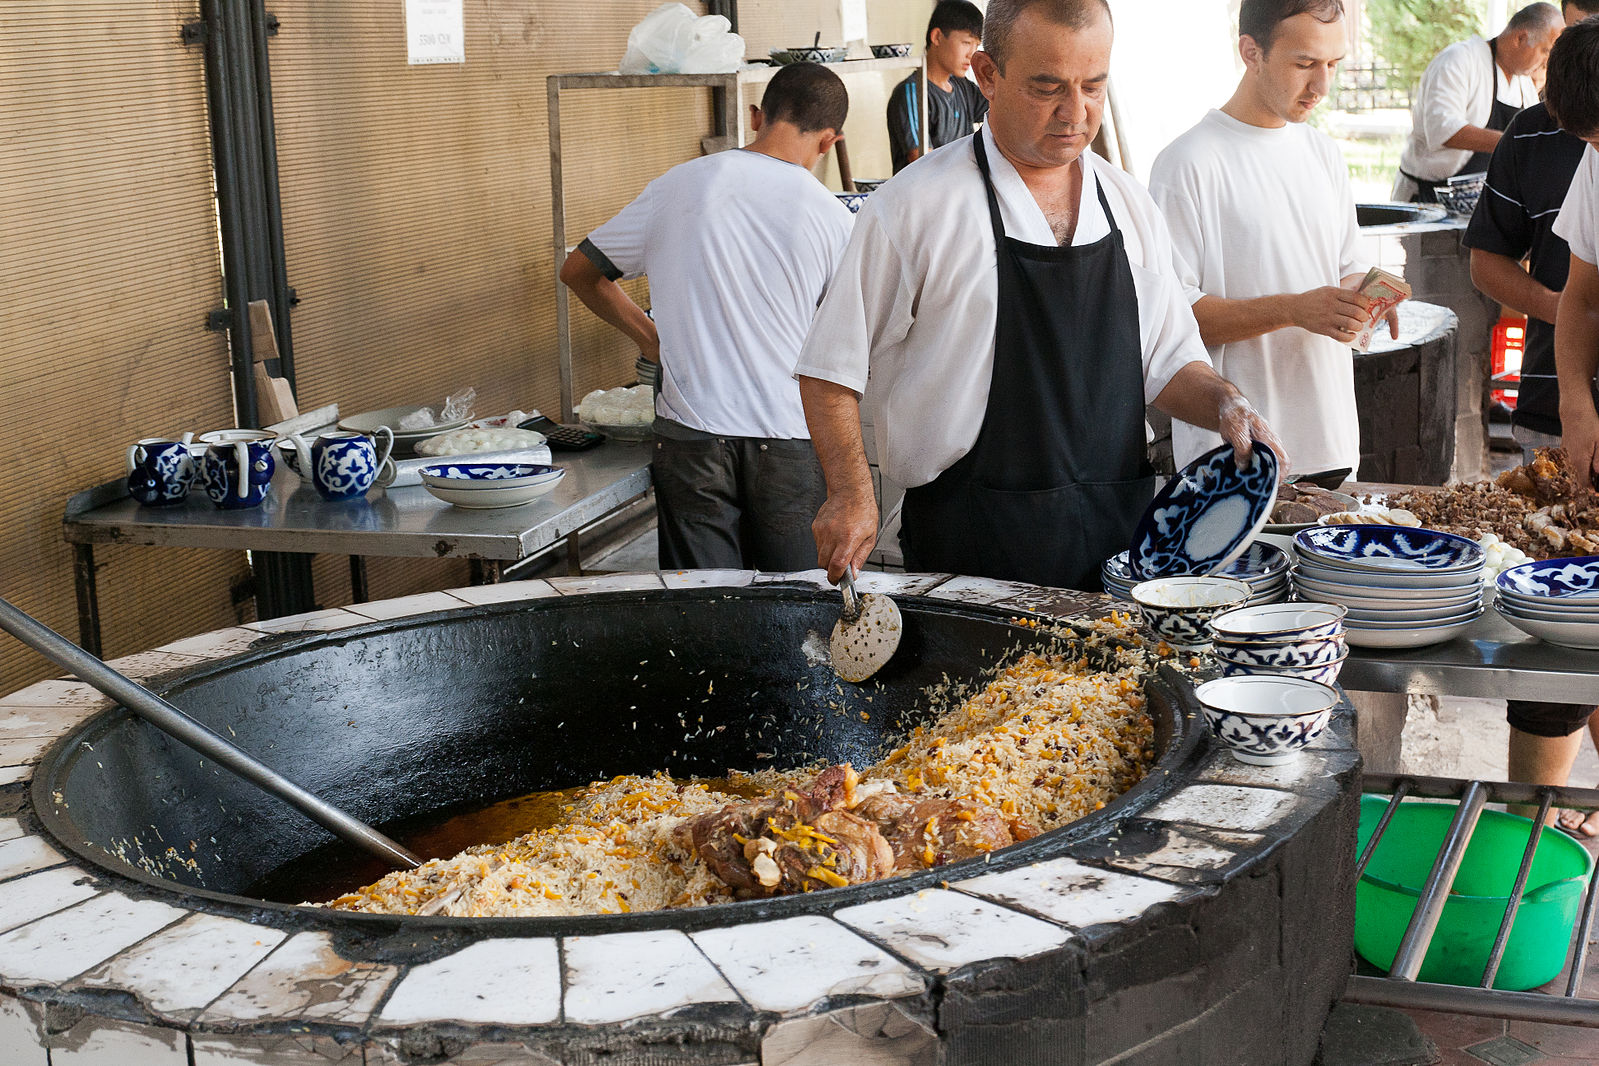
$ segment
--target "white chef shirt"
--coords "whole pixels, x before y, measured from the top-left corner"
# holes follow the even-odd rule
[[[854,232],[800,354],[796,374],[837,383],[864,395],[883,475],[898,486],[926,485],[970,450],[983,423],[992,376],[998,296],[997,255],[984,188],[970,139],[961,139],[920,159],[873,193],[857,217]],[[1084,150],[1080,211],[1072,245],[1093,244],[1111,232],[1096,191],[1101,184],[1123,235],[1138,300],[1145,400],[1153,400],[1187,362],[1208,362],[1188,301],[1172,267],[1170,235],[1151,198],[1133,178]],[[1041,209],[986,127],[982,132],[1007,236],[1050,247],[1058,243]]]
[[[1487,128],[1494,98],[1521,109],[1538,102],[1537,89],[1530,78],[1521,74],[1509,79],[1493,60],[1489,43],[1478,35],[1443,49],[1425,69],[1412,104],[1413,129],[1401,153],[1400,170],[1428,181],[1443,181],[1458,174],[1473,154],[1470,150],[1446,148],[1443,143],[1467,125]],[[1394,200],[1409,200],[1416,190],[1416,184],[1399,173],[1392,194]]]
[[[810,438],[792,369],[815,310],[849,236],[853,215],[806,168],[749,150],[731,150],[685,162],[650,183],[635,201],[587,238],[613,268],[596,263],[609,276],[649,276],[653,316],[660,336],[662,373],[656,401],[656,414],[700,431],[722,435],[777,439]]]
[[[1585,150],[1553,228],[1555,234],[1566,241],[1573,255],[1590,264],[1599,264],[1599,153],[1590,144]]]
[[[1195,303],[1207,294],[1226,299],[1247,299],[1337,285],[1343,277],[1362,271],[1354,200],[1342,154],[1330,138],[1302,122],[1271,129],[1252,126],[1215,109],[1158,155],[1151,172],[1150,191],[1170,226],[1179,274]],[[1281,438],[1296,469],[1307,471],[1358,467],[1360,450],[1351,348],[1345,343],[1294,327],[1208,349],[1217,371],[1240,389]],[[1173,425],[1174,458],[1179,467],[1221,443],[1220,435],[1178,422]]]

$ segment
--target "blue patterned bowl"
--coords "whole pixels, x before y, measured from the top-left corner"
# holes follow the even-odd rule
[[[912,43],[895,43],[887,44],[870,45],[870,49],[874,58],[882,59],[891,58],[904,58],[910,56],[913,49]]]
[[[1505,570],[1496,580],[1497,590],[1508,599],[1536,602],[1549,600],[1591,602],[1599,609],[1599,556],[1555,559],[1526,563]]]
[[[1216,637],[1214,644],[1217,657],[1241,666],[1273,669],[1317,667],[1342,659],[1347,653],[1347,646],[1341,635],[1334,637],[1276,643],[1249,642],[1237,643]]]
[[[1287,553],[1271,544],[1259,540],[1249,544],[1243,552],[1216,576],[1244,581],[1257,587],[1272,583],[1287,573],[1290,563]],[[1134,573],[1130,563],[1128,550],[1108,558],[1101,566],[1102,579],[1108,584],[1114,582],[1128,587],[1148,579]]]
[[[1216,636],[1233,643],[1274,644],[1334,637],[1341,632],[1347,609],[1341,605],[1314,603],[1279,603],[1246,607],[1217,616],[1211,621],[1211,629]]]
[[[474,484],[495,488],[541,483],[559,477],[561,468],[539,464],[436,463],[422,467],[419,472],[424,484],[434,484],[449,488],[470,488]]]
[[[1140,577],[1219,574],[1239,556],[1265,525],[1275,498],[1279,469],[1278,459],[1269,447],[1257,444],[1250,467],[1238,469],[1233,448],[1227,445],[1211,450],[1189,464],[1159,491],[1136,527],[1129,555],[1130,569]]]
[[[1224,660],[1221,661],[1221,670],[1224,677],[1262,676],[1278,676],[1298,678],[1330,686],[1335,684],[1347,656],[1347,654],[1333,662],[1317,666],[1298,668],[1272,668],[1244,666]]]
[[[1188,650],[1208,647],[1212,637],[1207,623],[1212,617],[1241,606],[1250,598],[1251,590],[1247,583],[1221,578],[1178,577],[1157,579],[1139,584],[1131,590],[1131,597],[1138,606],[1143,622],[1174,648]]]
[[[1322,682],[1278,674],[1256,674],[1212,680],[1196,688],[1196,695],[1215,734],[1239,761],[1257,765],[1278,765],[1292,760],[1323,731],[1339,698],[1337,691]]]
[[[869,194],[863,190],[856,192],[834,192],[835,197],[853,214],[858,213],[864,205]]]
[[[1295,535],[1295,551],[1339,568],[1370,572],[1464,572],[1482,568],[1485,560],[1485,550],[1474,541],[1458,535],[1432,530],[1390,526],[1358,525],[1337,525],[1306,528]]]

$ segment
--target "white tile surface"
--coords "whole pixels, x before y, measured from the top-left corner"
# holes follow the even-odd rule
[[[755,572],[751,570],[688,570],[684,571],[662,571],[659,577],[666,588],[741,587],[751,584],[755,576]]]
[[[1293,790],[1313,780],[1329,777],[1353,764],[1354,752],[1327,752],[1306,750],[1291,762],[1275,766],[1261,766],[1243,763],[1225,751],[1217,751],[1207,766],[1196,778],[1197,782]]]
[[[430,592],[398,598],[347,605],[346,610],[374,620],[386,620],[445,610],[458,610],[469,606],[466,602],[447,592]]]
[[[341,1044],[330,1037],[301,1032],[261,1036],[241,1034],[211,1036],[195,1036],[191,1038],[194,1066],[362,1066],[366,1061],[362,1047]]]
[[[811,569],[786,573],[778,572],[758,572],[755,576],[753,584],[789,584],[810,585],[824,589],[830,589],[834,587],[827,579],[825,569]]]
[[[441,1021],[519,1025],[549,1024],[558,1020],[561,1006],[561,973],[557,942],[554,938],[485,940],[440,960],[411,969],[401,979],[379,1016],[385,1024],[402,1025]]]
[[[46,708],[11,706],[0,706],[0,742],[34,738],[44,738],[53,739],[99,712],[101,708],[97,706],[83,707],[67,707],[59,706]]]
[[[328,933],[310,932],[290,937],[203,1013],[200,1022],[224,1025],[231,1021],[286,1018],[333,1022],[356,1027],[363,1025],[398,972],[393,966],[350,962],[340,957],[334,950]]]
[[[875,571],[863,571],[858,574],[855,581],[856,590],[862,593],[873,592],[891,595],[927,595],[935,588],[951,579],[951,574],[920,574],[890,573]]]
[[[768,1031],[761,1042],[761,1066],[924,1066],[941,1060],[938,1037],[926,1020],[911,1017],[898,1004],[884,1003],[839,1009],[818,1015],[781,1020]],[[1003,1066],[997,1059],[991,1066]]]
[[[1021,583],[969,576],[955,576],[944,582],[928,594],[933,598],[972,603],[992,604],[1014,597],[1032,588]]]
[[[1186,889],[1168,883],[1085,866],[1066,857],[1008,871],[990,874],[957,883],[953,886],[1001,904],[1021,908],[1076,928],[1134,918],[1155,904],[1174,900],[1186,894]]]
[[[369,619],[339,608],[333,608],[245,624],[245,628],[256,630],[263,633],[280,634],[329,631],[367,623]]]
[[[47,1053],[41,1041],[40,1028],[21,1001],[12,996],[0,993],[0,1050],[4,1051],[6,1066],[47,1066]]]
[[[29,765],[16,765],[18,766],[0,767],[0,785],[5,785],[31,781],[33,774],[33,767]]]
[[[560,594],[545,581],[540,579],[526,579],[452,589],[450,594],[468,603],[478,605],[553,597]]]
[[[25,835],[25,831],[17,818],[0,818],[0,842],[11,840]]]
[[[41,708],[66,707],[99,709],[111,706],[112,701],[87,684],[77,681],[58,679],[52,679],[36,683],[0,699],[0,717],[13,708]]]
[[[45,749],[56,740],[54,736],[18,739],[0,739],[0,766],[32,765],[37,762]]]
[[[0,884],[0,931],[10,930],[36,918],[79,902],[96,894],[98,890],[91,884],[78,885],[73,882],[90,880],[85,871],[75,867],[57,867]]]
[[[0,972],[7,980],[25,984],[31,981],[61,983],[104,961],[129,946],[182,918],[186,912],[155,901],[134,900],[116,893],[107,893],[0,935]]]
[[[50,1058],[51,1066],[188,1066],[188,1057],[184,1034],[174,1030],[152,1026],[142,1026],[90,1016],[66,1032],[52,1035]]]
[[[926,981],[892,956],[833,921],[816,915],[761,923],[695,932],[689,935],[753,1009],[784,1013],[808,1009],[826,996],[855,994],[891,998],[921,993]]]
[[[116,988],[134,991],[151,1010],[170,1016],[189,1016],[222,994],[288,936],[281,931],[215,915],[193,914],[181,923],[163,931],[79,978],[74,986],[92,988]]]
[[[263,636],[259,630],[240,626],[221,629],[178,640],[162,646],[158,650],[190,655],[207,660],[217,659],[243,652]]]
[[[1292,812],[1297,802],[1293,794],[1287,792],[1222,785],[1195,784],[1187,787],[1145,811],[1144,818],[1250,832],[1258,832],[1269,828]]]
[[[112,661],[108,664],[129,678],[139,681],[156,675],[189,667],[207,661],[205,656],[173,652],[165,649],[156,649],[125,656]]]
[[[1136,871],[1147,871],[1155,876],[1172,876],[1183,871],[1206,871],[1223,869],[1238,859],[1240,852],[1259,845],[1264,838],[1256,834],[1228,833],[1212,830],[1206,834],[1219,839],[1206,841],[1171,829],[1161,847],[1145,852],[1106,856],[1107,863]],[[1178,879],[1192,880],[1187,875]]]
[[[13,877],[65,862],[65,857],[41,837],[28,835],[0,842],[0,879]]]
[[[658,589],[662,587],[661,579],[655,572],[645,573],[617,573],[583,577],[560,577],[548,579],[550,586],[563,595],[572,595],[589,593],[630,591]]]
[[[576,1024],[599,1024],[664,1013],[695,1003],[736,1002],[739,998],[685,934],[674,929],[564,938],[566,985],[564,1000],[565,1021]]]
[[[874,938],[924,968],[941,972],[991,958],[1026,958],[1059,946],[1069,939],[1067,931],[1055,925],[981,900],[939,888],[839,910],[836,919]]]

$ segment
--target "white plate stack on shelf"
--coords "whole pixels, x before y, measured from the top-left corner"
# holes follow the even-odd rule
[[[1276,603],[1247,606],[1210,618],[1209,625],[1213,639],[1213,651],[1226,677],[1249,676],[1287,676],[1326,685],[1333,685],[1349,652],[1344,637],[1344,608],[1334,604],[1308,603]]]
[[[1295,535],[1296,565],[1292,581],[1299,600],[1338,604],[1347,608],[1344,625],[1347,644],[1357,647],[1394,649],[1426,646],[1459,636],[1482,612],[1485,550],[1468,538],[1432,530],[1372,525],[1311,527]]]
[[[1533,561],[1504,571],[1497,579],[1495,608],[1505,621],[1532,636],[1552,644],[1578,649],[1599,649],[1599,556]]]
[[[1240,556],[1214,576],[1243,582],[1250,587],[1249,605],[1278,602],[1287,599],[1290,591],[1289,578],[1289,558],[1285,552],[1273,545],[1262,541],[1256,541],[1248,545]],[[1101,576],[1107,594],[1124,601],[1132,601],[1131,589],[1146,579],[1134,575],[1129,564],[1129,553],[1124,551],[1102,563]]]

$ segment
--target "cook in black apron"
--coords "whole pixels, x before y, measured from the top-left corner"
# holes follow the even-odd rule
[[[906,491],[900,537],[908,571],[964,574],[1098,591],[1100,563],[1129,546],[1134,527],[1154,493],[1154,474],[1146,459],[1142,348],[1136,291],[1122,233],[1099,184],[1098,198],[1112,229],[1100,242],[1080,247],[1031,244],[1006,236],[981,134],[972,141],[985,186],[997,251],[998,299],[993,372],[984,420],[972,450],[928,484]]]
[[[1503,132],[1521,108],[1502,101],[1497,96],[1498,67],[1497,62],[1497,38],[1489,40],[1491,72],[1490,83],[1491,111],[1484,129]],[[1437,203],[1435,189],[1448,183],[1444,181],[1429,181],[1401,171],[1404,176],[1415,182],[1418,188],[1411,202],[1426,203]],[[1484,173],[1488,170],[1492,155],[1491,151],[1473,153],[1466,163],[1454,175]]]

